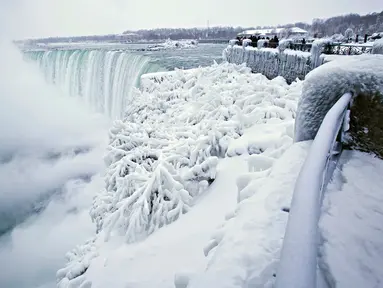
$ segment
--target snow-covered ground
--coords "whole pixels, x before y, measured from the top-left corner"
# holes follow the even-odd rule
[[[325,197],[320,225],[323,243],[321,249],[322,257],[321,261],[328,271],[328,279],[332,287],[347,288],[364,288],[383,287],[383,267],[382,263],[383,255],[383,196],[382,192],[383,182],[382,176],[383,170],[383,161],[370,154],[354,151],[344,151],[334,175],[334,179],[329,185]]]
[[[282,77],[271,80],[260,74],[251,74],[249,68],[225,63],[205,68],[189,70],[178,70],[167,75],[162,73],[157,77],[143,77],[142,88],[128,107],[125,120],[116,122],[110,132],[110,143],[106,159],[109,166],[105,189],[96,196],[91,213],[99,231],[95,238],[68,254],[69,264],[57,273],[60,287],[109,287],[160,288],[174,287],[175,276],[179,285],[190,280],[191,287],[240,287],[234,285],[260,285],[271,280],[288,215],[281,209],[289,205],[295,179],[309,147],[309,142],[292,145],[294,120],[298,99],[301,93],[301,82],[294,82],[290,87]]]

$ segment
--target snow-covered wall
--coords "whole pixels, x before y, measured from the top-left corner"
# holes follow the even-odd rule
[[[344,58],[340,58],[325,64],[310,72],[306,77],[303,86],[302,96],[299,101],[295,126],[295,141],[313,140],[317,132],[324,117],[328,111],[342,95],[348,92],[352,92],[354,96],[362,94],[376,95],[376,92],[383,96],[383,71],[381,67],[383,67],[383,55],[366,55],[348,56]]]
[[[324,58],[320,57],[314,63],[312,60],[312,55],[308,52],[296,51],[288,49],[281,51],[277,49],[267,48],[262,48],[260,49],[251,47],[229,46],[223,51],[223,58],[230,63],[240,64],[245,63],[251,68],[253,72],[260,73],[271,79],[280,76],[284,77],[289,84],[298,78],[303,80],[310,71],[324,62]]]

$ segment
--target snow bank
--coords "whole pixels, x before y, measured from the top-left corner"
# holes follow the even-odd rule
[[[256,287],[271,287],[276,270],[285,229],[287,222],[288,214],[282,210],[289,207],[291,200],[296,180],[309,149],[311,142],[301,142],[293,145],[278,160],[274,160],[273,152],[269,153],[265,152],[262,157],[269,158],[276,163],[270,167],[262,167],[258,154],[253,158],[249,157],[249,168],[255,167],[256,172],[248,173],[238,180],[238,185],[241,193],[252,193],[249,198],[241,202],[223,226],[213,236],[208,250],[210,259],[205,272],[192,280],[190,288],[208,288],[212,287],[229,288]],[[270,173],[268,177],[260,177],[261,171]],[[214,246],[215,250],[211,251]]]
[[[181,70],[144,77],[142,91],[137,91],[128,107],[124,121],[116,121],[110,132],[110,144],[105,158],[108,168],[105,178],[105,189],[96,196],[90,214],[96,224],[98,232],[95,238],[68,254],[69,264],[56,274],[61,287],[88,287],[90,280],[101,287],[168,287],[174,280],[174,273],[184,265],[194,273],[201,272],[207,260],[202,257],[203,245],[209,246],[209,235],[220,222],[224,214],[234,208],[236,196],[240,201],[252,197],[254,191],[245,185],[254,179],[268,176],[274,163],[292,143],[293,127],[297,101],[301,92],[301,81],[296,82],[289,86],[281,76],[271,80],[260,74],[252,74],[248,67],[224,63],[209,67],[190,70]],[[241,190],[237,197],[234,185],[239,174],[246,173],[237,183]],[[225,242],[233,239],[229,230],[225,229],[228,233]],[[184,284],[186,278],[181,275],[177,279]],[[157,272],[148,273],[148,267],[152,267]],[[106,256],[111,268],[106,268]],[[185,255],[180,251],[193,251]]]
[[[307,52],[297,51],[286,49],[281,52],[277,49],[267,48],[263,48],[259,49],[251,47],[228,46],[223,52],[223,59],[231,63],[240,64],[245,63],[251,68],[253,72],[261,73],[271,79],[280,76],[284,77],[289,83],[293,82],[296,78],[304,79],[305,75],[310,72],[313,68],[322,64],[323,60],[322,56],[319,61],[315,62],[315,66],[312,65],[311,54]]]
[[[383,70],[380,68],[383,67],[383,56],[379,55],[359,55],[357,56],[349,56],[332,61],[317,68],[307,75],[303,85],[303,91],[298,106],[297,118],[295,124],[295,141],[310,140],[314,138],[324,117],[328,111],[345,92],[352,92],[355,96],[360,93],[375,94],[380,91],[383,92]]]
[[[324,201],[320,225],[322,235],[321,256],[320,260],[322,268],[326,270],[327,279],[331,287],[381,287],[383,280],[383,268],[382,264],[383,252],[383,196],[381,192],[383,185],[382,175],[383,171],[383,161],[369,154],[356,151],[344,151],[340,159],[339,168],[335,172],[332,183],[329,184]]]

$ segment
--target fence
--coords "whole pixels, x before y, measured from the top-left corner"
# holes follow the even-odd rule
[[[343,43],[336,43],[332,44],[328,44],[323,46],[323,49],[322,53],[324,54],[337,55],[359,55],[367,53],[371,53],[372,48],[372,44],[359,44],[355,43],[351,44]],[[303,44],[301,43],[291,43],[286,47],[292,50],[305,51],[309,52],[313,46],[312,43]]]
[[[365,44],[330,44],[326,46],[325,45],[323,53],[325,54],[336,55],[359,55],[367,53],[371,53],[373,45]]]
[[[289,217],[282,248],[280,261],[276,277],[276,288],[315,288],[321,279],[317,278],[317,258],[319,239],[318,224],[324,191],[331,176],[341,151],[344,132],[348,130],[349,116],[349,105],[351,101],[352,95],[349,92],[341,97],[331,109],[327,113],[322,123],[312,144],[310,151],[298,177],[293,196]]]
[[[323,54],[338,55],[359,55],[367,53],[371,53],[373,45],[368,43],[363,44],[353,43],[336,43],[332,44],[328,44],[323,47]],[[297,51],[310,52],[312,47],[312,43],[296,43],[292,42],[287,45],[288,49]],[[266,48],[277,48],[277,44],[273,46],[273,43],[269,42],[268,41]],[[254,43],[251,43],[250,46],[254,46]]]

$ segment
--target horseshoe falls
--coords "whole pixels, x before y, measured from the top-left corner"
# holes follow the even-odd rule
[[[152,62],[150,57],[134,53],[119,51],[97,50],[54,50],[52,51],[33,51],[25,53],[25,59],[36,61],[44,74],[45,80],[49,83],[55,84],[67,95],[81,98],[93,111],[103,114],[112,119],[118,119],[123,117],[124,111],[129,101],[133,90],[139,86],[141,75],[148,73],[166,70],[159,65]]]

